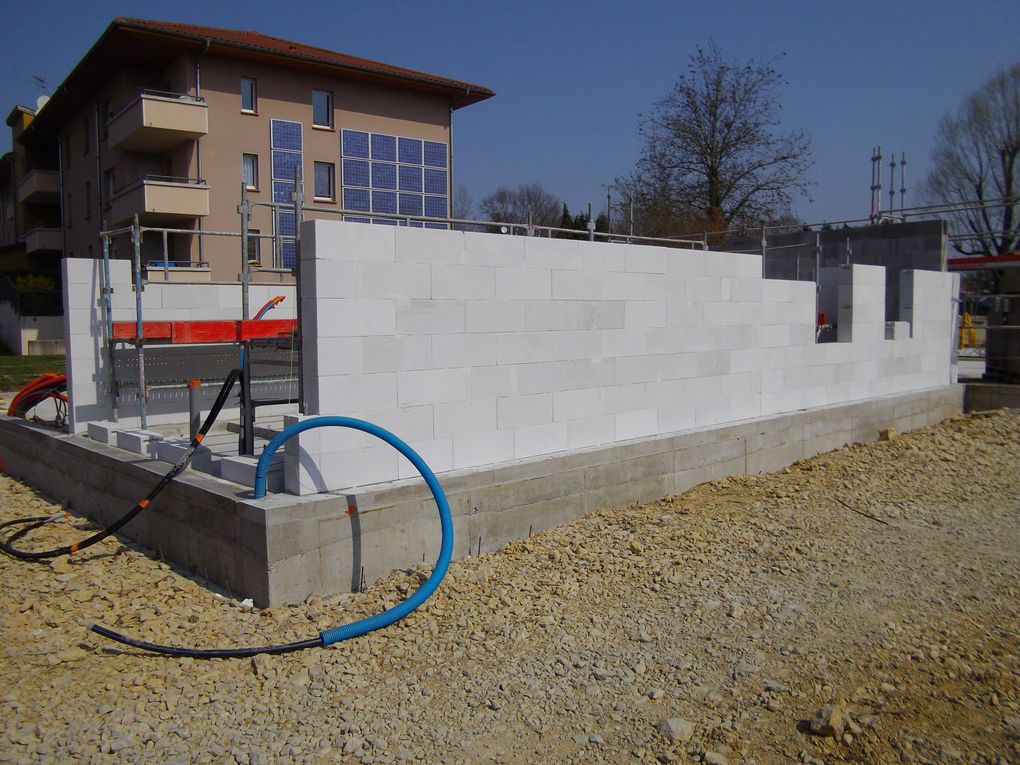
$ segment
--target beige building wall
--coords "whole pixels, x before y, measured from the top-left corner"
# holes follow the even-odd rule
[[[252,202],[272,201],[271,119],[296,121],[302,123],[303,146],[302,169],[306,182],[306,204],[341,209],[340,130],[348,128],[450,143],[451,111],[448,101],[441,96],[345,80],[326,73],[210,55],[198,57],[186,53],[161,71],[124,70],[102,87],[95,98],[66,123],[61,135],[64,218],[67,257],[100,257],[100,231],[125,224],[110,217],[123,211],[125,199],[111,206],[107,173],[112,170],[115,191],[148,174],[204,179],[209,187],[208,215],[159,224],[189,230],[240,232],[240,220],[237,210],[241,195],[242,153],[256,154],[259,159],[259,189],[249,194]],[[106,122],[134,101],[142,87],[203,96],[208,108],[208,134],[198,140],[189,140],[162,154],[111,149]],[[213,282],[235,282],[241,269],[241,246],[239,238],[175,234],[168,236],[169,260],[208,262]],[[313,162],[334,163],[336,201],[314,201],[312,197]],[[333,94],[333,128],[312,127],[312,90],[326,90]],[[257,81],[258,113],[241,112],[240,79],[249,77]],[[143,238],[142,261],[163,260],[162,236],[151,232]],[[267,235],[273,231],[270,208],[255,208],[250,227]],[[114,257],[132,257],[130,237],[119,236],[113,244]],[[266,238],[261,247],[262,266],[272,266],[272,243]],[[280,281],[281,276],[267,274],[255,279]],[[148,198],[171,198],[148,194]]]

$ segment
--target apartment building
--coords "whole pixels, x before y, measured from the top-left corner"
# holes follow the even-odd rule
[[[36,211],[41,229],[36,246],[58,257],[101,257],[100,232],[129,226],[136,215],[142,225],[172,230],[145,234],[141,259],[151,266],[168,261],[185,280],[235,281],[243,265],[241,240],[210,233],[240,231],[239,205],[243,184],[252,203],[291,202],[297,171],[303,176],[305,204],[357,213],[348,220],[429,227],[449,216],[453,183],[452,112],[495,95],[489,88],[338,53],[254,32],[118,17],[111,24],[39,111],[26,117],[16,140],[24,149],[24,180],[37,174],[35,199],[50,206]],[[246,254],[253,266],[284,271],[294,263],[294,212],[255,205],[249,229],[265,237],[249,241]],[[114,257],[130,256],[130,240],[119,236],[114,242]]]

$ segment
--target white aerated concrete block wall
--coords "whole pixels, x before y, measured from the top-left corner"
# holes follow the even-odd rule
[[[304,224],[302,255],[305,390],[307,415],[342,414],[376,422],[409,442],[439,472],[510,461],[950,383],[950,361],[953,276],[916,271],[904,281],[915,291],[909,312],[914,336],[885,340],[884,269],[864,266],[832,270],[831,298],[838,306],[840,343],[815,344],[816,284],[763,279],[759,256],[475,233],[423,230],[316,221]],[[415,475],[412,466],[384,443],[358,432],[330,428],[307,431],[287,443],[285,477],[288,491],[303,493],[346,488]]]
[[[69,399],[69,431],[75,433],[87,430],[89,422],[107,420],[113,415],[109,390],[109,361],[103,342],[102,275],[103,261],[90,259],[64,259],[62,263],[64,288],[64,319],[67,354],[66,361]],[[142,294],[142,321],[240,320],[242,316],[242,296],[240,284],[183,284],[154,282],[145,285]],[[112,260],[110,266],[112,321],[136,321],[136,305],[130,261]],[[251,316],[274,295],[285,295],[286,299],[266,317],[276,319],[296,318],[294,285],[250,285],[249,298]],[[121,402],[118,425],[129,427],[138,425],[137,406],[127,400]],[[185,398],[181,412],[153,414],[149,418],[149,424],[187,421],[187,402]],[[182,374],[196,374],[183,369]],[[213,396],[216,390],[207,386]],[[119,345],[131,350],[132,345]]]

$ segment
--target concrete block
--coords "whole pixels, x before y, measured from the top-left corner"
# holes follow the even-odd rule
[[[396,260],[434,264],[455,264],[464,262],[466,249],[473,246],[473,239],[481,235],[476,234],[434,229],[422,229],[398,227],[393,229],[396,254]]]
[[[316,220],[302,223],[301,235],[302,239],[301,257],[303,261],[310,258],[321,259],[369,261],[395,261],[395,245],[398,228],[387,226],[369,226],[361,224]],[[429,232],[415,231],[416,234]]]
[[[524,239],[525,253],[525,266],[530,269],[568,269],[573,270],[580,268],[580,243],[572,240],[551,239],[538,237],[529,237]]]
[[[618,440],[623,440],[639,438],[654,435],[658,432],[658,414],[655,408],[624,412],[616,414],[616,432]]]
[[[525,247],[517,238],[497,236],[487,233],[478,233],[470,232],[465,234],[465,245],[463,263],[470,266],[478,266],[519,269],[524,267],[525,261]]]
[[[525,269],[500,269],[495,271],[495,297],[500,300],[548,300],[552,298],[552,270],[539,268]]]
[[[437,264],[431,267],[431,283],[432,297],[439,299],[491,299],[495,297],[495,269],[488,267]]]
[[[553,396],[549,392],[529,395],[521,395],[497,399],[497,427],[501,430],[537,425],[553,421]]]
[[[378,299],[366,299],[328,298],[315,301],[317,315],[316,324],[317,337],[334,337],[380,335],[393,335],[397,329],[396,310],[393,301]]]
[[[466,384],[467,370],[459,368],[410,371],[397,373],[398,405],[405,406],[420,404],[438,404],[446,402],[464,400],[466,396]]]
[[[356,293],[359,298],[393,298],[397,299],[414,298],[426,299],[430,297],[430,265],[422,263],[396,262],[361,262],[357,264],[356,279]]]
[[[910,326],[909,322],[903,321],[891,321],[885,323],[885,340],[904,340],[910,338]]]
[[[510,430],[498,431],[487,433],[458,436],[454,440],[454,469],[458,469],[503,463],[514,459],[514,432]]]
[[[121,426],[114,422],[103,420],[87,422],[87,430],[89,437],[98,442],[106,444],[116,445],[116,435]]]
[[[660,274],[666,274],[666,262],[669,251],[663,248],[639,245],[626,245],[624,260],[624,269],[629,272],[634,272]]]
[[[491,334],[485,333],[463,333],[465,334],[435,335],[432,340],[433,363],[437,367],[443,368],[460,367],[487,366],[497,364],[497,350]]]
[[[627,358],[625,362],[618,367],[616,382],[620,384],[647,382],[653,382],[665,377],[662,370],[663,365],[662,356],[656,355],[636,356]]]
[[[520,332],[525,330],[525,306],[529,305],[522,301],[498,300],[470,300],[465,302],[466,312],[466,331],[470,333],[491,332]],[[565,327],[547,327],[551,329],[574,329],[573,325]],[[547,305],[551,304],[544,301],[535,301]]]
[[[412,403],[398,400],[398,375],[414,373],[401,373],[383,373],[323,376],[319,378],[319,403],[320,411],[335,411],[340,407],[349,411],[379,409]]]
[[[628,329],[635,329],[666,326],[666,301],[626,301],[625,306],[625,322],[624,326]]]
[[[518,427],[514,429],[514,458],[519,459],[565,451],[568,449],[568,442],[567,423],[563,422],[554,423],[550,422],[545,424]]]
[[[574,449],[607,445],[618,440],[616,434],[616,415],[600,415],[574,419],[567,421],[568,431],[568,449]]]
[[[465,331],[465,302],[461,300],[412,300],[407,303],[402,303],[396,307],[396,329],[399,334],[439,334]]]
[[[617,297],[609,286],[605,275],[598,273],[580,271],[552,270],[552,298],[556,300],[593,300],[612,299]]]
[[[465,435],[491,432],[497,430],[497,407],[495,398],[479,399],[436,404],[434,411],[434,428],[436,438],[455,437]]]
[[[190,445],[190,440],[183,438],[178,439],[163,439],[155,442],[156,458],[171,465],[175,465],[186,452]],[[220,460],[208,447],[199,446],[192,455],[188,468],[213,475],[220,475]]]
[[[559,422],[593,417],[601,414],[601,390],[597,388],[582,389],[556,392],[552,394],[553,410],[553,420]]]
[[[579,306],[584,305],[574,301],[529,300],[518,303],[522,306],[524,325],[521,329],[527,331],[575,330],[581,328],[579,322]]]
[[[219,465],[221,478],[247,487],[254,487],[257,464],[260,458],[248,456],[223,457]],[[284,491],[284,467],[286,454],[279,452],[272,457],[267,477],[267,490],[272,493],[279,493]]]
[[[628,327],[627,320],[627,302],[620,300],[603,300],[601,301],[582,301],[577,303],[578,319],[578,329],[589,330],[621,329]],[[660,324],[650,324],[647,326],[663,326]],[[656,304],[661,304],[663,301],[652,301]]]
[[[118,448],[133,452],[137,454],[149,457],[156,458],[156,443],[162,439],[162,435],[152,431],[137,429],[128,429],[126,430],[118,430],[116,434],[116,444]]]
[[[352,368],[344,371],[343,364],[345,346],[341,346],[337,355],[342,360],[338,361],[331,359],[330,363],[337,365],[337,372],[350,372],[363,371],[367,373],[380,372],[396,372],[431,368],[433,364],[432,339],[426,335],[400,335],[392,337],[380,336],[364,338],[341,338],[338,342],[348,341],[354,343],[357,349],[356,362]],[[325,340],[319,340],[320,355],[325,356],[330,352]]]
[[[515,368],[511,366],[490,366],[488,367],[475,367],[466,371],[465,380],[466,397],[472,399],[480,399],[495,398],[514,394],[514,378]]]

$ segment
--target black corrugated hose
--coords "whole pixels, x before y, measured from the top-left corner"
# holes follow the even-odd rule
[[[178,461],[153,489],[128,512],[111,525],[93,535],[73,544],[43,551],[26,551],[14,547],[14,543],[34,530],[67,516],[64,512],[53,516],[40,516],[17,519],[0,524],[0,529],[22,527],[4,539],[0,540],[0,550],[13,557],[23,560],[39,560],[77,553],[114,534],[146,508],[157,495],[179,474],[186,468],[196,450],[202,442],[224,406],[234,385],[242,373],[242,369],[234,369],[227,376],[207,417],[186,451]]]

